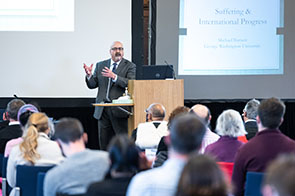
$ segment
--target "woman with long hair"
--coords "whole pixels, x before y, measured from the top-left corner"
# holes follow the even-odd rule
[[[223,173],[220,169],[215,160],[206,155],[193,155],[189,160],[185,166],[182,172],[178,185],[176,196],[229,196],[229,187],[226,181]]]
[[[48,135],[50,132],[50,121],[47,116],[43,113],[34,113],[30,116],[25,129],[25,135],[23,136],[23,140],[20,144],[13,147],[9,156],[7,167],[7,181],[11,187],[15,187],[16,175],[16,165],[31,165],[46,166],[58,164],[63,158],[61,151],[58,145],[55,141],[51,141]],[[14,195],[13,190],[10,195]]]

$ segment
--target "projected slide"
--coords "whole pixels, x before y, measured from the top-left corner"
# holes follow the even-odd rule
[[[283,3],[279,0],[242,0],[238,1],[234,0],[226,0],[222,1],[218,0],[180,0],[180,17],[179,40],[179,52],[178,75],[245,75],[268,74],[283,74],[283,35],[281,34],[283,23]]]

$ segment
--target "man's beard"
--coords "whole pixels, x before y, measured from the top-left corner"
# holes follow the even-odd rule
[[[120,61],[122,58],[121,53],[117,52],[116,54],[115,52],[115,57],[116,61]]]

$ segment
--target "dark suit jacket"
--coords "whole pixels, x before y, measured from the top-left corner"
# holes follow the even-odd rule
[[[247,140],[249,140],[255,136],[258,131],[258,129],[256,121],[249,121],[245,123],[245,128],[248,133],[246,136]]]
[[[109,92],[109,96],[110,100],[116,99],[121,96],[122,96],[125,90],[125,87],[127,87],[129,78],[130,79],[135,79],[136,65],[131,62],[123,58],[115,72],[116,72],[117,76],[117,80],[114,84],[111,79],[111,83]],[[106,67],[110,68],[110,65],[111,59],[109,59],[104,61],[96,63],[96,67],[92,76],[89,80],[86,77],[86,82],[87,86],[91,89],[98,88],[98,91],[96,99],[96,103],[100,103],[105,101],[109,78],[105,77],[103,77],[101,73],[103,68]],[[101,118],[102,110],[103,112],[103,107],[95,107],[94,118],[99,119]],[[117,108],[113,107],[112,110]]]
[[[22,136],[23,131],[22,130],[20,126],[21,125],[11,125],[4,128],[0,131],[0,153],[4,154],[6,144],[9,140],[17,138]]]

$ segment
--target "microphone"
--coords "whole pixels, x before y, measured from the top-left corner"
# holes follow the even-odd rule
[[[172,70],[173,78],[175,81],[176,77],[173,65],[169,64],[168,63],[165,59],[164,61],[168,67],[169,66]]]

